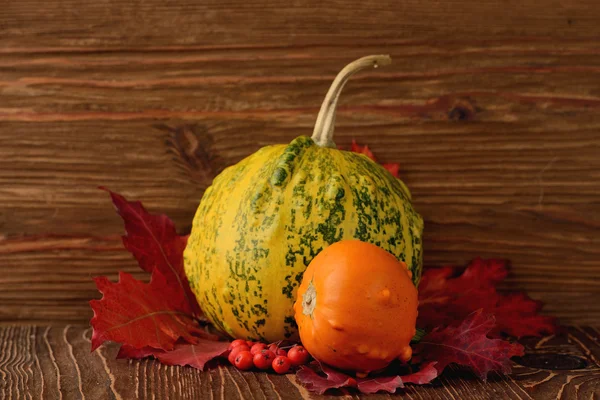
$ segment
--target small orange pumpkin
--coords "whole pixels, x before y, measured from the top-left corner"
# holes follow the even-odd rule
[[[295,316],[302,344],[316,359],[334,367],[364,374],[384,368],[394,359],[408,361],[412,354],[410,342],[415,333],[418,301],[417,291],[411,279],[411,274],[406,265],[378,246],[357,240],[347,240],[335,243],[325,249],[316,256],[305,271],[294,306]]]

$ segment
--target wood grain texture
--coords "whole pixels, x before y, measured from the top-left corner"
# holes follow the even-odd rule
[[[25,240],[0,241],[0,269],[2,276],[0,280],[0,321],[7,323],[11,322],[28,323],[87,323],[93,315],[88,300],[100,297],[92,280],[94,276],[107,275],[116,282],[119,269],[131,273],[139,279],[148,279],[147,275],[139,269],[130,254],[124,251],[119,237],[91,237],[42,236],[30,237]]]
[[[117,345],[107,345],[90,354],[90,328],[71,326],[6,326],[0,328],[0,397],[10,399],[42,398],[47,399],[97,399],[101,398],[122,399],[285,399],[308,398],[321,399],[352,398],[387,399],[395,396],[384,394],[361,396],[349,391],[325,396],[310,395],[295,379],[293,375],[280,376],[266,373],[241,372],[234,368],[222,366],[202,372],[189,367],[169,367],[152,360],[116,360]],[[528,355],[514,364],[514,372],[509,376],[491,376],[487,382],[479,381],[467,371],[453,368],[432,384],[425,386],[409,386],[401,393],[403,398],[424,400],[463,399],[595,399],[600,393],[600,331],[592,328],[570,328],[563,335],[526,342]]]
[[[593,0],[526,2],[499,3],[492,0],[477,1],[459,0],[444,2],[410,0],[400,3],[388,0],[375,3],[335,0],[325,3],[314,0],[295,1],[286,7],[277,2],[262,1],[244,2],[237,1],[167,2],[156,0],[119,2],[112,0],[103,0],[83,3],[75,0],[62,0],[48,4],[39,0],[6,3],[0,16],[0,23],[5,33],[4,46],[25,50],[63,46],[77,49],[92,46],[118,47],[214,45],[218,44],[259,46],[310,40],[319,44],[341,38],[361,39],[368,41],[385,38],[407,38],[476,36],[514,35],[527,36],[540,35],[593,37],[599,33],[597,3]]]
[[[101,1],[92,2],[27,0],[2,4],[0,19],[0,322],[55,321],[84,323],[90,316],[87,300],[95,296],[91,276],[136,270],[130,257],[118,249],[122,227],[99,184],[143,201],[152,211],[168,213],[182,232],[187,232],[202,193],[217,173],[266,144],[288,142],[297,135],[310,133],[321,102],[333,77],[345,63],[364,54],[389,53],[394,59],[391,67],[355,76],[343,92],[336,130],[336,143],[347,147],[353,138],[368,144],[383,162],[401,162],[401,176],[412,190],[416,209],[425,217],[425,261],[426,265],[461,264],[476,256],[510,258],[514,267],[504,289],[525,291],[549,304],[546,309],[566,323],[596,324],[600,317],[600,131],[600,8],[595,0],[518,2],[456,0],[449,2],[420,1],[336,2],[296,1],[284,7],[275,2]]]

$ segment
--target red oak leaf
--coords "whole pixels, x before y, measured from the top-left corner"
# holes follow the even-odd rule
[[[496,371],[507,373],[511,371],[510,357],[523,355],[523,346],[519,344],[514,344],[501,339],[491,339],[486,336],[495,327],[495,319],[492,315],[484,314],[482,309],[470,314],[458,327],[451,326],[433,331],[424,337],[415,347],[417,358],[423,361],[437,361],[436,369],[441,373],[448,364],[454,363],[469,367],[482,379],[486,381],[487,375],[490,371]]]
[[[207,335],[198,325],[196,321],[191,315],[177,309],[180,303],[177,299],[177,292],[180,288],[171,286],[158,270],[154,270],[150,283],[145,283],[137,280],[127,273],[120,272],[118,283],[112,283],[105,277],[99,277],[95,278],[97,288],[103,295],[102,299],[89,301],[94,313],[91,323],[93,328],[92,341],[92,351],[108,340],[125,344],[140,349],[147,346],[159,349],[168,350],[172,349],[179,337],[189,342],[194,342],[198,340],[194,334],[202,336]]]
[[[372,378],[365,378],[357,379],[357,385],[360,392],[366,394],[375,393],[379,391],[386,391],[393,394],[398,388],[403,388],[405,383],[410,383],[422,385],[430,383],[434,379],[438,377],[439,373],[435,367],[436,362],[428,362],[421,365],[419,371],[407,375],[383,376]]]
[[[153,355],[160,360],[163,364],[170,365],[178,365],[183,366],[188,365],[198,369],[203,370],[206,363],[213,359],[225,355],[231,342],[217,341],[199,339],[196,343],[192,344],[186,343],[176,344],[173,350],[166,352],[157,352]]]
[[[140,201],[129,201],[120,195],[102,187],[101,189],[106,190],[110,195],[116,209],[123,220],[127,234],[122,237],[125,248],[132,253],[143,270],[151,273],[157,269],[165,278],[168,285],[179,289],[176,295],[180,303],[179,310],[190,314],[201,315],[202,313],[194,295],[191,290],[183,266],[183,254],[187,241],[187,236],[178,236],[174,224],[165,214],[155,215],[148,213]]]
[[[309,390],[318,394],[323,394],[326,390],[347,387],[355,387],[357,383],[355,379],[326,365],[314,362],[306,366],[301,366],[296,374],[297,380]]]
[[[447,325],[463,319],[471,313],[480,308],[489,314],[496,315],[496,325],[492,331],[492,335],[502,332],[518,337],[529,335],[538,336],[544,333],[550,333],[555,331],[555,324],[553,318],[536,315],[541,307],[540,303],[533,301],[523,294],[504,295],[497,292],[496,285],[507,276],[507,262],[502,260],[484,260],[479,258],[472,261],[460,276],[455,276],[455,268],[447,267],[436,269],[425,269],[419,288],[419,313],[417,325],[428,330]]]
[[[363,146],[358,145],[354,139],[351,145],[351,151],[357,153],[366,155],[367,157],[376,162],[377,161],[374,155],[367,145]],[[399,178],[399,164],[395,163],[385,163],[381,165],[390,172],[394,177]]]

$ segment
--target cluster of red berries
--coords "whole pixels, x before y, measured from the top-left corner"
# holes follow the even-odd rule
[[[269,345],[264,343],[247,341],[240,339],[236,339],[230,344],[228,358],[229,362],[241,370],[249,370],[254,367],[263,370],[267,370],[271,368],[278,374],[285,374],[293,367],[297,367],[305,364],[309,361],[310,355],[303,346],[295,345],[287,350],[274,343]]]

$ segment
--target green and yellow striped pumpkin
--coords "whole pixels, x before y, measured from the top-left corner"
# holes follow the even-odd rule
[[[361,154],[338,150],[332,140],[336,105],[341,89],[349,77],[358,70],[389,63],[389,56],[368,56],[355,61],[342,70],[334,82],[323,103],[312,137],[300,136],[287,145],[266,146],[218,175],[203,196],[194,219],[192,230],[184,255],[186,275],[202,309],[216,327],[235,338],[259,339],[271,342],[287,338],[296,338],[297,333],[292,308],[303,273],[310,262],[324,247],[341,240],[354,238],[380,246],[407,263],[416,286],[421,276],[423,220],[412,207],[410,193],[405,185],[380,166]]]

